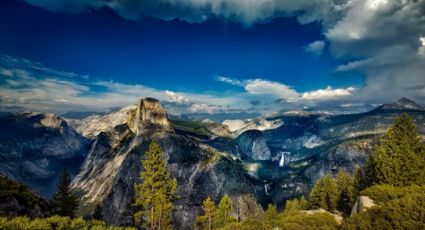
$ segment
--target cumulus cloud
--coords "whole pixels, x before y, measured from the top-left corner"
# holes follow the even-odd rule
[[[203,104],[193,104],[187,109],[191,112],[196,113],[204,113],[213,114],[221,112],[225,112],[227,110],[222,108],[224,107],[221,106],[205,104],[206,103],[201,103]]]
[[[217,79],[219,81],[233,85],[239,86],[243,86],[244,84],[243,82],[237,79],[221,76],[218,76]]]
[[[289,101],[293,101],[297,100],[298,96],[299,96],[297,92],[297,91],[286,85],[282,83],[275,82],[262,79],[253,79],[245,81],[244,87],[247,92],[251,94],[266,95],[273,95],[279,98],[285,99],[285,100]]]
[[[424,88],[412,86],[412,82],[424,82],[423,74],[425,70],[424,60],[425,56],[424,40],[425,22],[425,0],[319,0],[315,1],[307,0],[288,1],[274,0],[260,0],[256,1],[234,0],[136,0],[117,1],[113,0],[89,0],[67,1],[25,0],[31,4],[44,7],[54,11],[78,12],[94,8],[109,7],[124,18],[135,19],[146,16],[151,16],[167,20],[178,18],[193,23],[198,23],[212,17],[241,23],[247,25],[266,22],[277,17],[296,17],[301,24],[316,22],[321,23],[323,35],[330,50],[337,57],[349,57],[350,62],[338,67],[336,71],[357,71],[365,75],[365,85],[353,96],[353,100],[390,100],[400,96],[407,96],[419,99],[425,99]],[[305,50],[313,54],[319,55],[323,49],[325,43],[317,41],[306,46]],[[240,85],[244,82],[233,82],[234,85]],[[399,50],[403,50],[403,55],[398,55]],[[283,87],[284,91],[290,92],[290,89]],[[262,89],[253,87],[255,92]],[[230,80],[224,77],[220,81]]]
[[[178,104],[185,104],[189,103],[189,100],[183,96],[182,95],[178,95],[178,94],[172,91],[166,90],[165,93],[169,100],[173,102],[176,102]]]
[[[25,59],[6,56],[0,58],[0,101],[1,99],[0,109],[4,111],[20,111],[24,110],[42,112],[51,112],[61,114],[70,111],[105,111],[110,109],[108,108],[126,106],[134,103],[141,97],[153,97],[165,102],[168,110],[176,112],[176,114],[200,111],[204,108],[210,112],[219,111],[213,107],[207,108],[210,103],[214,103],[222,107],[226,107],[230,105],[243,105],[243,103],[237,103],[235,98],[208,94],[197,94],[174,92],[168,90],[164,91],[138,84],[131,85],[108,81],[93,81],[89,79],[84,75],[72,74],[71,76],[68,72],[55,70],[47,67],[39,63],[32,62]],[[206,104],[200,107],[195,106],[189,110],[193,103]]]
[[[320,56],[322,53],[325,47],[325,42],[323,40],[319,40],[311,43],[304,47],[304,51],[311,54],[315,56]]]
[[[328,101],[338,99],[340,99],[344,97],[351,96],[352,94],[355,90],[355,88],[351,87],[348,88],[334,89],[330,86],[329,86],[325,89],[321,89],[314,91],[306,92],[302,94],[301,99],[309,101]]]
[[[304,103],[315,102],[321,102],[328,101],[341,100],[348,97],[353,95],[353,93],[357,90],[353,87],[341,88],[333,88],[329,85],[327,88],[304,92],[299,92],[283,83],[271,81],[263,79],[250,79],[242,81],[236,79],[228,78],[224,82],[233,85],[243,86],[245,90],[248,95],[261,96],[266,95],[268,99],[274,99],[274,101],[280,104],[283,103],[292,103],[301,107]],[[262,101],[252,99],[249,104],[255,105],[259,105]],[[233,82],[238,82],[238,84],[233,84]]]

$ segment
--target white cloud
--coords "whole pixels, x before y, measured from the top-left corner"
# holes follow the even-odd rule
[[[330,51],[337,57],[349,57],[350,62],[337,67],[337,71],[357,71],[364,75],[365,83],[353,96],[353,100],[381,102],[388,101],[400,96],[407,96],[419,99],[425,99],[423,83],[423,74],[425,70],[425,48],[424,43],[425,19],[425,0],[319,0],[315,1],[307,0],[288,1],[278,0],[162,0],[128,0],[124,1],[108,0],[80,0],[71,2],[64,0],[53,1],[39,0],[25,0],[29,3],[56,11],[79,12],[88,8],[95,8],[108,7],[125,18],[136,19],[142,16],[151,16],[167,20],[171,20],[176,18],[193,23],[198,23],[210,18],[219,18],[248,25],[265,22],[278,17],[296,17],[301,24],[316,22],[322,24],[322,32]],[[305,48],[320,54],[320,42],[315,46]],[[232,83],[231,79],[223,77],[222,81]],[[232,81],[235,86],[245,82]],[[404,50],[402,55],[398,54],[398,50]]]
[[[301,97],[302,100],[313,101],[326,101],[340,99],[344,97],[347,97],[352,95],[352,94],[355,90],[356,89],[352,87],[346,88],[334,89],[330,86],[329,86],[325,89],[321,89],[313,91],[303,93]]]
[[[171,102],[176,102],[178,104],[186,104],[190,101],[189,100],[181,95],[178,95],[177,93],[170,91],[166,90],[165,93],[165,94]]]
[[[419,47],[418,52],[420,55],[425,56],[425,37],[420,37],[419,39],[421,43],[421,46]]]
[[[244,86],[244,83],[241,81],[237,79],[225,77],[223,76],[218,76],[217,79],[219,81],[227,83],[233,85],[240,86]]]
[[[267,95],[269,99],[271,98],[283,100],[286,103],[292,103],[296,104],[301,105],[306,102],[318,102],[338,100],[352,96],[356,90],[354,87],[342,88],[335,88],[335,89],[330,86],[324,89],[321,89],[304,92],[299,92],[291,87],[279,82],[276,82],[263,79],[249,79],[244,81],[240,81],[236,79],[226,78],[230,81],[222,81],[234,85],[242,85],[246,91],[248,95],[261,96]],[[233,82],[238,82],[241,84],[233,84]]]
[[[244,86],[246,91],[251,94],[266,95],[273,95],[279,98],[284,99],[287,101],[294,101],[298,99],[299,95],[297,91],[286,85],[281,83],[266,80],[262,79],[251,79],[253,80],[249,80],[245,81],[245,86]]]
[[[205,113],[212,114],[220,112],[224,112],[223,108],[220,106],[204,104],[204,103],[202,104],[193,104],[187,109],[191,112],[196,113]]]
[[[240,97],[202,93],[193,93],[175,92],[167,90],[164,91],[138,84],[129,85],[111,81],[92,81],[84,76],[75,74],[71,77],[67,73],[45,67],[42,69],[37,67],[42,65],[25,59],[8,57],[2,57],[0,61],[0,109],[4,111],[20,111],[25,110],[41,112],[51,112],[61,114],[70,111],[102,111],[109,110],[109,108],[126,106],[135,103],[140,97],[154,97],[166,103],[168,110],[176,114],[192,112],[205,110],[210,113],[219,111],[226,112],[231,105],[233,109],[243,109],[248,107],[249,101],[244,102]],[[200,104],[203,106],[194,106],[190,109],[191,104]],[[214,104],[218,106],[208,106]]]
[[[319,40],[311,43],[304,47],[304,51],[311,54],[315,56],[320,56],[322,53],[325,47],[325,42],[323,40]]]

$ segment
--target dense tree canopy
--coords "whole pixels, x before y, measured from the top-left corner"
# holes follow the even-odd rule
[[[367,160],[365,170],[365,182],[368,187],[375,184],[388,184],[400,186],[415,184],[423,184],[425,181],[425,162],[423,150],[423,146],[420,142],[418,133],[415,125],[411,117],[410,117],[405,113],[400,116],[395,118],[393,124],[386,133],[374,151]]]
[[[309,204],[310,208],[322,208],[329,211],[333,211],[336,209],[337,205],[338,197],[338,193],[337,186],[335,181],[331,175],[327,175],[325,176],[320,178],[316,183],[312,189],[311,193],[310,194],[310,199]]]

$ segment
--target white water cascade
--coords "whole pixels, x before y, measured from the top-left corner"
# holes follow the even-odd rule
[[[285,161],[284,157],[284,153],[282,151],[281,156],[281,158],[279,162],[279,166],[282,167],[284,166]]]

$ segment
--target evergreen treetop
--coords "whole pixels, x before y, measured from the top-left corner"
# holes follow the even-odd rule
[[[55,215],[56,214],[62,216],[75,217],[75,213],[78,207],[78,200],[76,196],[71,189],[71,178],[67,170],[65,169],[64,169],[59,179],[58,185],[57,186],[57,190],[54,194],[53,196],[52,203]]]
[[[424,172],[425,166],[425,162],[422,145],[419,140],[419,135],[412,119],[405,113],[400,116],[395,118],[393,124],[382,138],[372,154],[371,154],[366,162],[364,180],[367,187],[377,184],[388,184],[400,186],[415,184],[421,184],[425,183]]]

